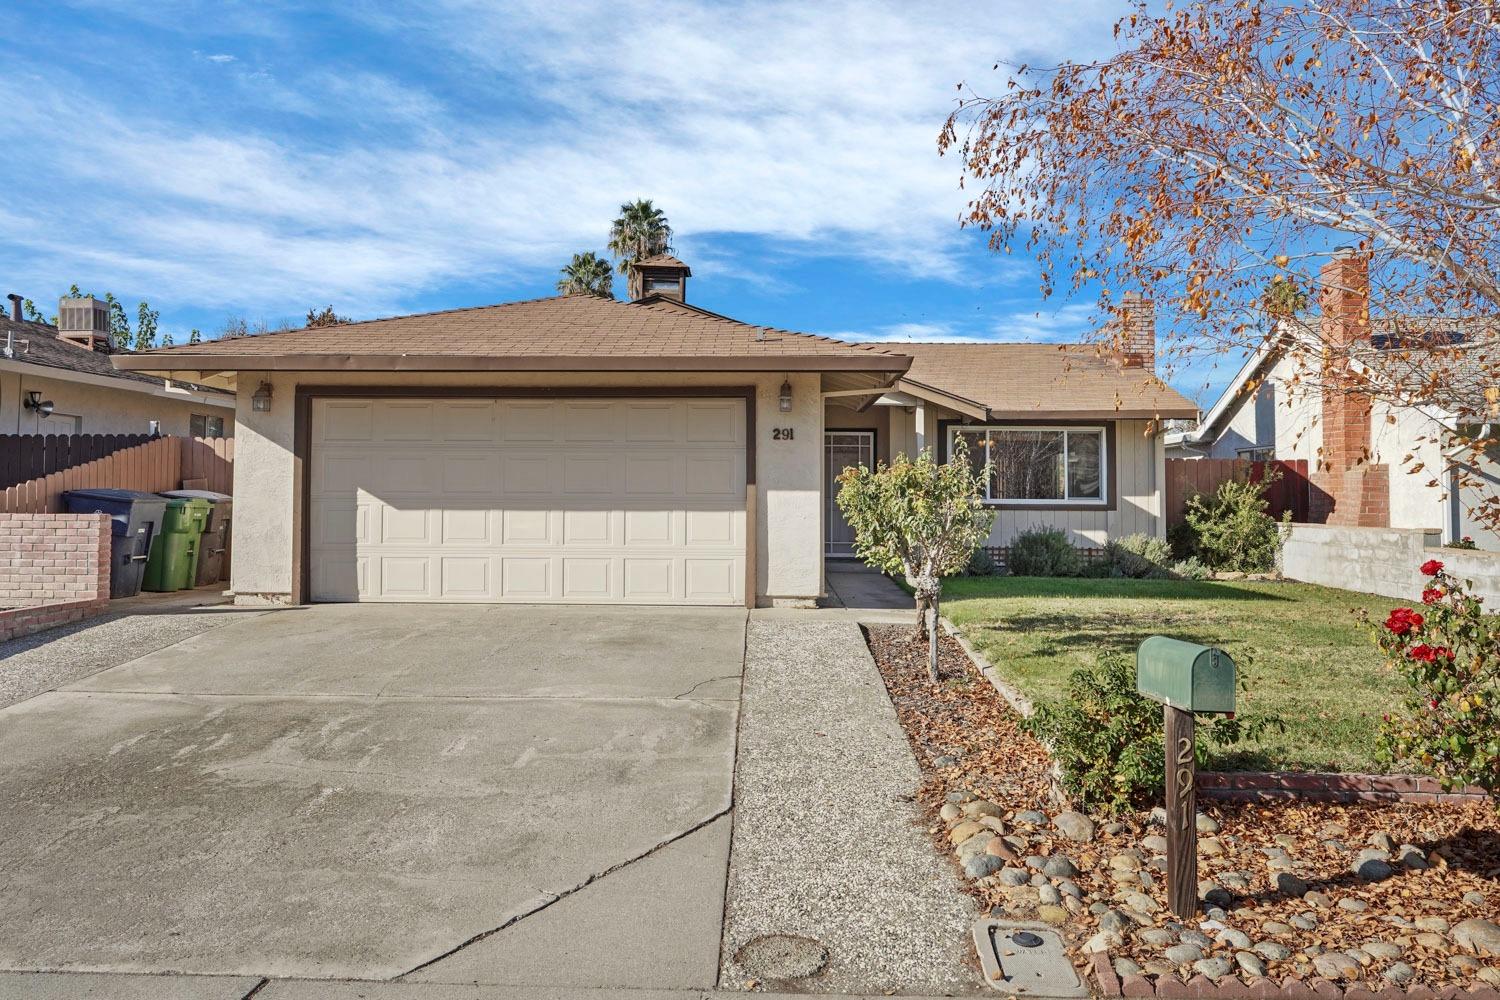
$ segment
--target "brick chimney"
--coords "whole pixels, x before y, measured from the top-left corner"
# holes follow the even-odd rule
[[[1120,325],[1119,345],[1121,366],[1125,368],[1140,368],[1150,371],[1155,371],[1156,355],[1156,337],[1154,301],[1139,292],[1130,291],[1124,294],[1117,313]]]
[[[1338,249],[1320,271],[1320,332],[1327,349],[1322,392],[1322,453],[1314,483],[1326,494],[1320,506],[1328,524],[1367,526],[1389,526],[1389,467],[1372,463],[1372,399],[1360,389],[1360,380],[1349,368],[1349,351],[1369,341],[1369,255],[1347,247]]]

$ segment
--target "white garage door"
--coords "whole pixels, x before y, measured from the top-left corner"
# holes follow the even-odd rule
[[[320,601],[743,604],[745,582],[745,409],[741,399],[327,399],[312,402],[310,568],[312,598]]]

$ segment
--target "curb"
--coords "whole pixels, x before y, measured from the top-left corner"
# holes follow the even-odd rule
[[[1016,712],[1024,718],[1029,718],[1035,712],[1035,706],[1026,695],[1003,679],[998,670],[980,653],[951,621],[945,617],[940,617],[939,621],[947,635],[958,643],[975,666],[1012,708]]]
[[[1142,975],[1117,976],[1107,952],[1095,952],[1092,961],[1093,977],[1101,995],[1106,997],[1159,998],[1166,1000],[1500,1000],[1500,990],[1489,986],[1448,986],[1437,989],[1421,985],[1406,987],[1391,985],[1375,991],[1363,986],[1344,987],[1328,979],[1316,978],[1307,980],[1258,978],[1247,981],[1232,976],[1216,982],[1200,974],[1184,982],[1174,978],[1152,980]]]

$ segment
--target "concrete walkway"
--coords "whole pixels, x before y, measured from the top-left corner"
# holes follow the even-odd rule
[[[830,607],[866,611],[913,610],[913,598],[883,574],[860,563],[839,560],[826,563],[825,579]]]
[[[858,626],[831,612],[813,611],[795,617],[753,615],[748,635],[736,793],[735,832],[727,901],[721,986],[737,986],[755,978],[775,990],[777,979],[745,946],[770,935],[811,939],[793,945],[827,951],[826,967],[814,976],[785,984],[802,992],[960,994],[984,989],[976,971],[966,965],[968,927],[977,914],[952,870],[929,846],[912,796],[921,776]]]

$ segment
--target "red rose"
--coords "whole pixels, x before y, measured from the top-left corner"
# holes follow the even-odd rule
[[[1438,575],[1444,569],[1444,562],[1433,559],[1421,564],[1420,571],[1422,574],[1430,577]]]
[[[1414,630],[1418,630],[1424,625],[1424,619],[1422,615],[1407,608],[1397,608],[1391,611],[1384,625],[1387,630],[1396,635],[1401,636],[1407,635]]]
[[[1454,653],[1450,648],[1438,646],[1440,647],[1434,647],[1433,651],[1435,659],[1448,660],[1454,659]]]
[[[1432,663],[1440,659],[1452,659],[1453,655],[1452,650],[1445,647],[1434,647],[1423,643],[1412,648],[1408,654],[1412,659]]]
[[[1440,588],[1427,588],[1423,590],[1421,597],[1423,603],[1429,605],[1438,603],[1444,597],[1444,591]]]

